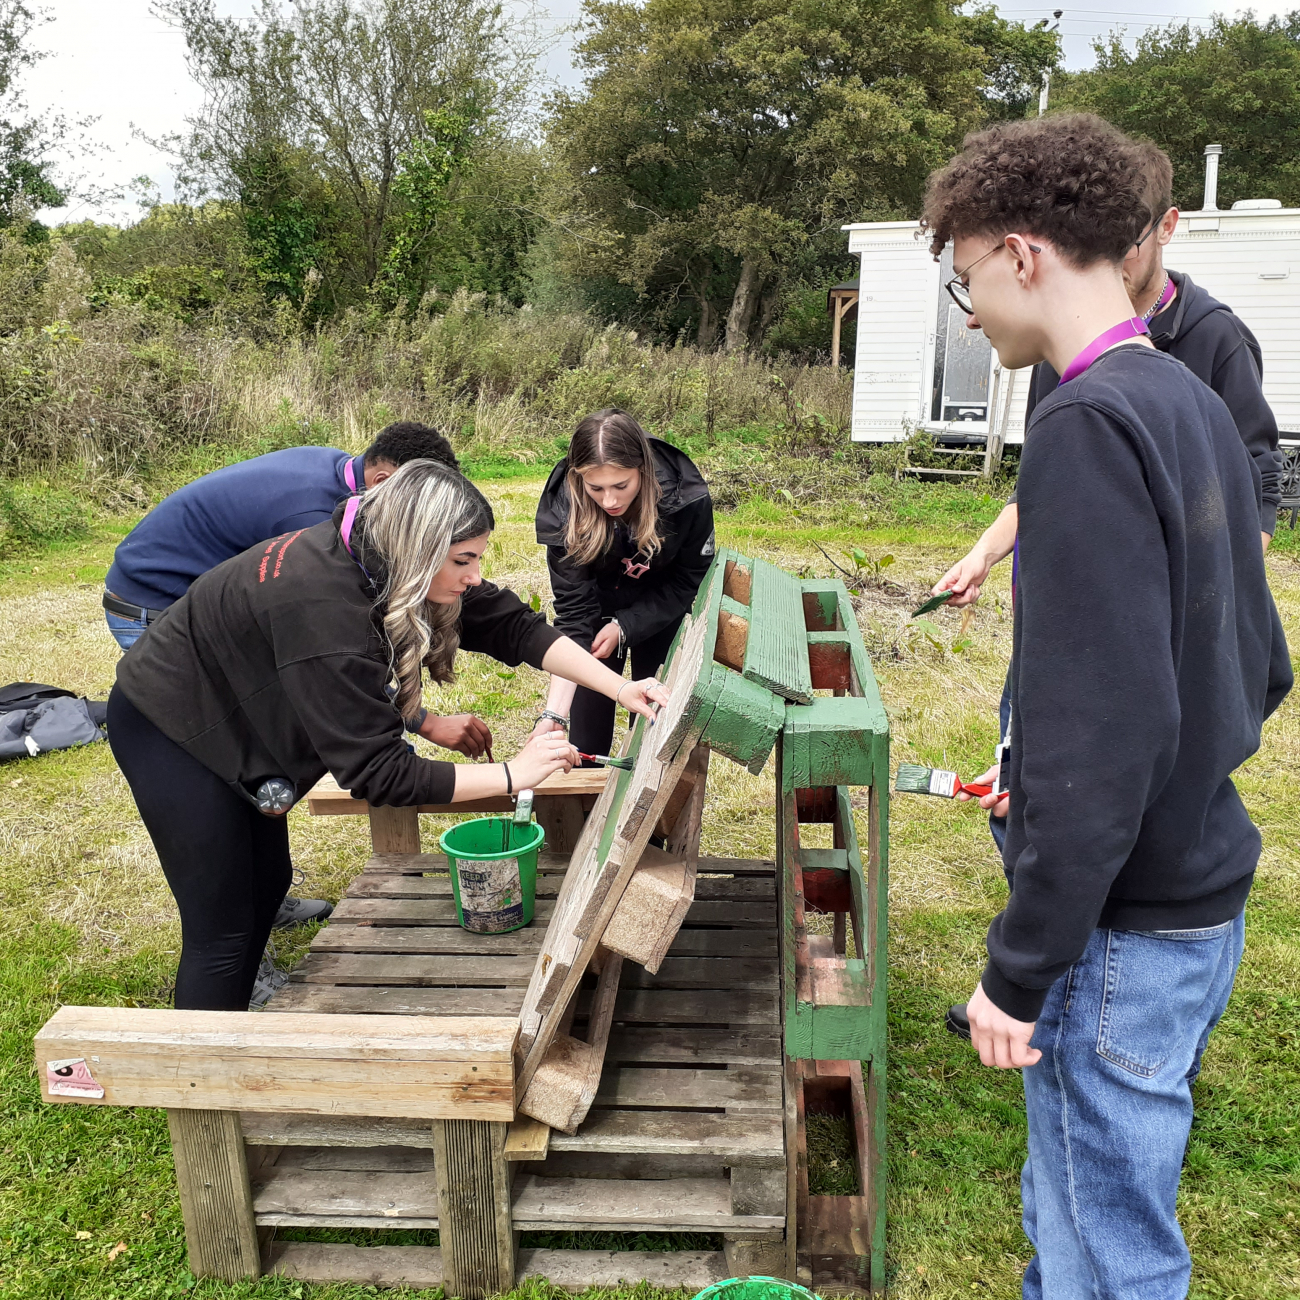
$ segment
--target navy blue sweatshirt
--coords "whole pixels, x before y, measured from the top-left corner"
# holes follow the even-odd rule
[[[1179,360],[1223,399],[1229,410],[1242,440],[1261,475],[1260,531],[1273,534],[1281,495],[1282,461],[1276,420],[1262,392],[1262,353],[1254,334],[1229,308],[1198,286],[1185,274],[1169,271],[1178,291],[1173,303],[1150,321],[1151,338],[1156,347]],[[1045,361],[1035,368],[1026,418],[1027,424],[1038,402],[1055,390],[1060,378]]]
[[[1094,928],[1169,929],[1211,926],[1234,918],[1245,904],[1261,842],[1230,776],[1258,748],[1262,723],[1286,695],[1293,679],[1283,631],[1267,584],[1259,535],[1260,477],[1222,400],[1176,359],[1143,345],[1126,345],[1103,355],[1089,370],[1040,401],[1030,423],[1019,475],[1019,558],[1013,652],[1010,800],[1004,858],[1013,886],[1008,906],[990,925],[983,988],[994,1003],[1016,1020],[1035,1021],[1051,984],[1081,956]]]
[[[198,576],[267,539],[323,522],[331,517],[339,499],[350,494],[344,470],[351,459],[357,489],[364,486],[363,459],[332,448],[314,447],[292,448],[260,456],[205,475],[165,498],[120,542],[106,580],[106,589],[124,600],[149,609],[163,609],[181,598]]]

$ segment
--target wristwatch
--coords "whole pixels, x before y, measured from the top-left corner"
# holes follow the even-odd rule
[[[569,719],[566,717],[548,709],[543,711],[537,718],[537,722],[544,720],[551,720],[559,724],[566,734],[569,726]]]

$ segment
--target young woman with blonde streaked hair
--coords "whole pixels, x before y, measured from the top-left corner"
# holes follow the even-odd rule
[[[714,555],[713,510],[708,488],[698,469],[684,453],[647,433],[631,415],[612,407],[589,416],[578,425],[565,458],[553,469],[536,511],[537,540],[546,547],[558,628],[621,676],[630,653],[633,678],[651,676],[662,665],[683,618],[691,606]],[[616,707],[608,695],[553,675],[545,709],[533,734],[567,731],[580,752],[607,754],[613,737]]]
[[[201,576],[121,661],[109,705],[110,744],[128,781],[181,912],[183,942],[174,1004],[189,1009],[246,1008],[272,920],[291,880],[287,823],[259,811],[254,794],[268,778],[281,778],[301,798],[327,771],[356,796],[381,807],[438,804],[517,792],[575,764],[576,754],[562,735],[534,736],[508,763],[459,764],[421,759],[404,743],[403,722],[419,705],[423,669],[437,682],[449,681],[457,648],[482,652],[512,666],[525,662],[650,715],[668,694],[654,681],[626,682],[506,591],[483,581],[479,565],[495,523],[490,504],[462,475],[430,460],[406,463],[384,483],[342,504],[332,519],[254,547]]]

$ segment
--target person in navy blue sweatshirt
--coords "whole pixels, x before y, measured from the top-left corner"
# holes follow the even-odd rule
[[[1207,1038],[1226,1006],[1243,948],[1243,913],[1262,843],[1232,781],[1232,772],[1259,747],[1262,725],[1293,684],[1285,638],[1266,581],[1260,535],[1261,479],[1225,403],[1180,361],[1155,348],[1125,289],[1121,264],[1154,217],[1142,148],[1090,114],[1005,122],[968,138],[962,153],[930,179],[923,221],[936,257],[951,240],[957,273],[947,288],[1010,369],[1048,361],[1062,380],[1033,410],[1020,469],[1006,843],[1011,898],[988,929],[986,969],[965,1010],[983,1064],[1022,1069],[1030,1138],[1022,1185],[1025,1230],[1037,1250],[1022,1283],[1026,1300],[1183,1300],[1191,1260],[1174,1209],[1192,1113],[1191,1083]]]

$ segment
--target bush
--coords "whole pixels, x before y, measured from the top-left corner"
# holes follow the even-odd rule
[[[0,555],[9,558],[42,548],[53,542],[75,541],[85,538],[90,531],[85,505],[70,492],[44,488],[21,487],[0,481]]]

